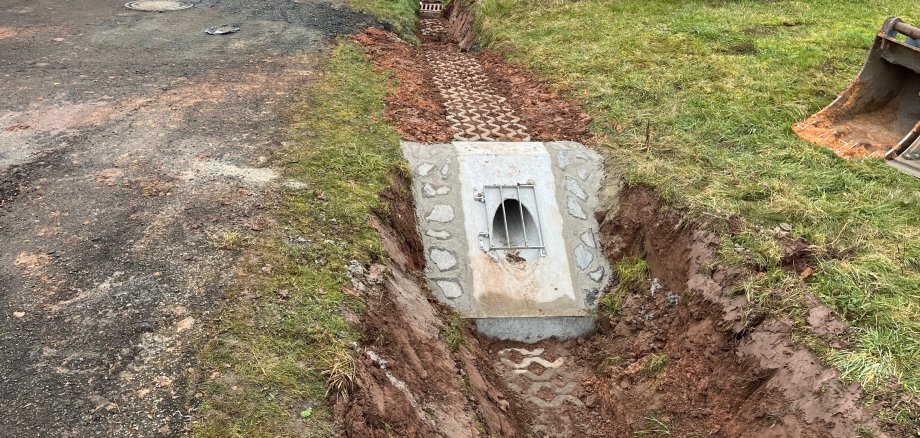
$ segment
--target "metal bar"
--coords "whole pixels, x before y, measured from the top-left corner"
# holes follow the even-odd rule
[[[489,250],[493,249],[492,228],[491,223],[489,223],[490,212],[488,208],[488,192],[489,186],[485,186],[483,189],[483,203],[487,225],[487,231],[489,238]]]
[[[920,28],[915,27],[907,24],[903,22],[898,22],[894,24],[894,29],[898,32],[906,36],[916,39],[920,39]]]
[[[540,245],[545,247],[545,243],[542,232],[542,219],[540,215],[540,211],[537,199],[535,188],[531,192],[534,198],[534,206],[536,210],[535,215],[537,219],[537,225],[538,233],[540,240]],[[535,187],[532,184],[531,187]]]
[[[510,234],[508,230],[507,221],[507,216],[505,206],[502,186],[499,186],[499,199],[501,203],[502,210],[503,222],[506,234],[505,235],[505,241],[506,245],[511,246],[510,238]]]
[[[528,246],[528,241],[527,237],[525,220],[524,213],[524,207],[522,201],[520,189],[520,185],[516,186],[517,194],[517,198],[519,206],[519,210],[521,219],[521,224],[523,232],[524,242],[524,247]]]
[[[490,249],[497,250],[505,250],[526,249],[545,249],[545,247],[543,246],[512,246],[508,247],[495,247]]]

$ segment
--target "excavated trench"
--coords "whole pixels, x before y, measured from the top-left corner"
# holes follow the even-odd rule
[[[345,436],[708,436],[852,436],[869,431],[879,436],[898,436],[902,431],[877,421],[861,404],[859,385],[845,385],[810,352],[792,342],[790,323],[777,318],[748,318],[743,315],[744,297],[732,293],[735,280],[744,273],[714,264],[718,240],[703,224],[692,224],[646,189],[624,186],[611,166],[601,189],[597,212],[600,249],[608,261],[643,260],[648,272],[638,279],[614,278],[601,293],[595,333],[572,340],[547,339],[533,344],[489,339],[477,334],[473,323],[460,317],[427,287],[425,245],[419,232],[411,175],[394,172],[391,185],[382,195],[389,207],[373,219],[388,256],[385,263],[353,269],[354,281],[363,283],[369,295],[353,385],[335,399],[338,433]],[[387,118],[408,141],[445,142],[454,139],[505,140],[577,140],[590,145],[589,119],[574,102],[563,98],[529,74],[504,62],[495,52],[465,52],[473,43],[471,5],[456,0],[437,18],[439,8],[427,7],[421,30],[422,45],[418,49],[383,31],[372,29],[357,38],[378,69],[392,71],[400,81],[387,98]],[[827,332],[846,328],[827,309],[816,304],[809,322]]]

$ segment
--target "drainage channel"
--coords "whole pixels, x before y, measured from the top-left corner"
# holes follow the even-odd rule
[[[603,172],[600,156],[581,144],[564,140],[543,142],[531,141],[530,133],[507,100],[494,87],[477,59],[451,41],[450,26],[441,16],[441,4],[425,2],[421,4],[422,50],[434,84],[443,99],[447,118],[453,131],[453,143],[443,144],[402,143],[403,154],[412,167],[417,220],[425,248],[426,264],[425,272],[434,295],[466,318],[475,320],[479,334],[499,339],[493,360],[508,388],[533,409],[533,433],[543,436],[579,436],[589,417],[581,381],[588,375],[572,359],[565,340],[583,336],[594,330],[593,310],[611,271],[600,249],[594,212]]]

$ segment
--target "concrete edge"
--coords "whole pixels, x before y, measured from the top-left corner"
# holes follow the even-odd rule
[[[503,340],[513,340],[528,343],[535,343],[546,339],[553,338],[564,340],[586,336],[594,332],[596,328],[594,316],[565,316],[561,317],[525,317],[503,318],[481,318],[475,319],[478,333],[488,337]]]

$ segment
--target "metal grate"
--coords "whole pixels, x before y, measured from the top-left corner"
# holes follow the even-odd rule
[[[477,195],[477,199],[485,204],[486,218],[492,218],[488,231],[480,233],[480,236],[487,239],[488,245],[484,250],[513,250],[536,249],[541,250],[541,255],[545,253],[545,249],[542,230],[542,223],[539,212],[534,184],[519,184],[517,185],[493,185],[485,186],[483,192]],[[533,213],[525,206],[529,204],[533,206]],[[494,217],[490,214],[495,211]]]
[[[441,12],[442,8],[442,3],[432,3],[420,2],[420,12],[426,13],[426,12],[430,13],[434,13]]]

